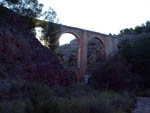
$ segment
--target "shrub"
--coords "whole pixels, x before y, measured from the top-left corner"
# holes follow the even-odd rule
[[[35,83],[29,83],[25,82],[19,83],[18,88],[18,90],[16,86],[17,82],[12,82],[15,83],[15,87],[18,91],[13,94],[14,96],[7,94],[8,98],[3,98],[0,102],[0,112],[5,113],[57,113],[101,113],[99,112],[106,113],[121,113],[128,112],[132,110],[135,104],[135,101],[133,97],[127,93],[121,94],[113,92],[101,92],[92,89],[87,86],[79,85],[73,85],[69,87],[60,87],[50,88],[44,85]]]
[[[146,90],[144,89],[149,89],[150,87],[150,75],[149,77],[150,71],[150,51],[149,53],[150,49],[150,36],[148,35],[146,35],[146,36],[131,43],[127,43],[125,46],[121,51],[121,56],[122,60],[131,65],[132,65],[132,72],[134,73],[138,73],[139,77],[141,78],[140,83],[140,88]]]
[[[136,89],[138,82],[138,77],[130,71],[130,66],[128,65],[126,65],[121,62],[120,62],[118,58],[115,58],[118,56],[114,56],[114,58],[112,58],[107,61],[103,64],[99,65],[99,67],[95,70],[94,70],[92,75],[94,75],[90,78],[89,83],[89,85],[97,89],[103,90],[107,90],[122,91],[134,91],[132,90]]]

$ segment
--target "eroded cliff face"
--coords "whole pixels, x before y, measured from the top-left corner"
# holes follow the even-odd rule
[[[20,17],[12,13],[11,13],[4,17],[0,17],[0,71],[7,73],[10,77],[20,76],[25,79],[32,81],[37,81],[42,82],[49,85],[50,86],[58,85],[62,85],[64,86],[69,84],[69,78],[66,73],[63,69],[59,64],[59,62],[56,56],[51,53],[49,49],[41,45],[41,43],[40,43],[26,26],[23,21]]]

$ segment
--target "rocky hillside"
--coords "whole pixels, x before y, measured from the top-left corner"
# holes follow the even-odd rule
[[[49,49],[41,45],[41,44],[35,37],[31,31],[21,18],[20,16],[16,15],[12,12],[9,11],[7,14],[1,16],[0,19],[0,75],[6,75],[13,78],[17,76],[21,76],[21,77],[30,81],[35,81],[42,82],[49,85],[49,86],[60,85],[67,85],[69,84],[69,80],[67,74],[59,64],[59,62],[55,55],[52,54]],[[0,8],[1,11],[3,9],[1,8]]]
[[[77,61],[78,47],[78,41],[75,39],[71,41],[70,44],[66,44],[59,47],[59,51],[60,57],[59,58],[61,63],[67,66],[67,65],[70,66],[76,66],[77,65]]]

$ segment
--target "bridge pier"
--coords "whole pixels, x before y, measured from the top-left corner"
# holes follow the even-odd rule
[[[86,75],[87,67],[87,50],[88,46],[87,48],[88,44],[87,35],[87,32],[84,30],[82,34],[81,43],[81,54],[80,52],[81,56],[81,59],[80,57],[81,61],[81,65],[80,68],[81,66],[80,70],[81,69],[80,73],[81,81],[79,82],[83,83],[84,81],[84,76]]]

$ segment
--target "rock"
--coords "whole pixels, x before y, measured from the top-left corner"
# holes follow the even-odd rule
[[[66,72],[59,64],[59,62],[56,56],[51,53],[49,49],[43,46],[42,45],[35,37],[31,31],[31,30],[26,27],[23,21],[20,16],[15,15],[14,13],[11,13],[5,17],[1,18],[0,24],[0,69],[3,71],[7,72],[8,75],[11,76],[17,75],[21,77],[30,81],[35,81],[42,82],[50,86],[58,85],[62,85],[65,86],[69,84],[69,79]],[[1,67],[2,65],[3,67],[2,69]]]

